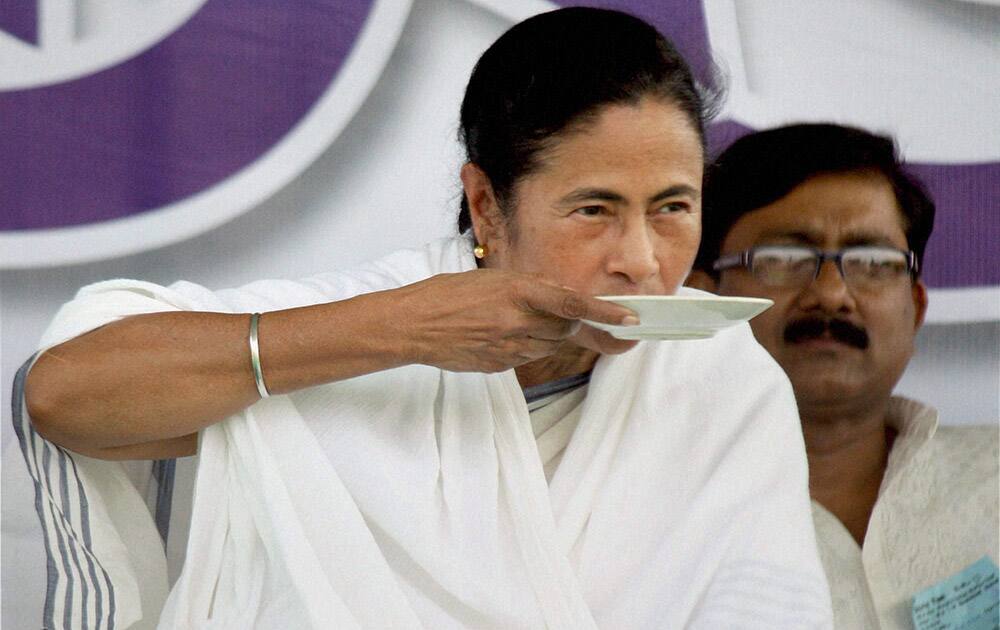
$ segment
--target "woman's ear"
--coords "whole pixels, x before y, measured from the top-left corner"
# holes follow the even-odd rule
[[[468,162],[462,166],[460,175],[475,237],[477,243],[495,247],[495,242],[502,227],[502,216],[489,179],[483,171],[475,164]]]
[[[684,283],[685,286],[713,293],[717,293],[718,288],[717,283],[714,278],[704,271],[698,270],[692,270],[689,274]]]

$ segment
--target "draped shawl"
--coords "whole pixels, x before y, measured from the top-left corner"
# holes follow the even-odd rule
[[[154,525],[114,462],[100,462],[59,449],[98,523],[87,538],[67,536],[67,544],[101,569],[74,573],[79,595],[101,570],[117,598],[115,609],[106,627],[193,628],[713,628],[828,628],[831,623],[829,595],[813,537],[802,434],[789,381],[743,323],[704,341],[644,342],[626,353],[597,360],[581,415],[550,484],[546,482],[523,394],[512,370],[500,374],[456,373],[417,364],[272,397],[201,431],[188,546],[181,575],[167,595],[166,568]],[[172,310],[232,312],[266,311],[325,302],[409,284],[436,274],[475,269],[468,239],[452,238],[395,254],[352,271],[330,273],[299,281],[272,280],[217,292],[184,281],[167,287],[119,279],[88,286],[61,310],[41,343],[44,348],[130,314]],[[36,471],[37,492],[60,510],[58,488]],[[69,518],[63,528],[80,532],[79,518]],[[82,615],[79,596],[70,603],[72,615]],[[129,511],[129,519],[114,518],[115,509]]]

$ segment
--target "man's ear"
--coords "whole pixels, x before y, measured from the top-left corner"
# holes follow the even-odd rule
[[[716,280],[706,272],[699,270],[692,270],[689,274],[684,283],[685,286],[713,293],[717,293],[718,288]]]
[[[911,290],[915,308],[915,330],[918,330],[923,324],[928,304],[928,295],[926,286],[920,279],[916,279],[912,284]]]
[[[489,179],[485,173],[476,165],[470,162],[463,165],[460,174],[466,200],[468,205],[476,242],[495,249],[498,244],[496,240],[502,232],[503,224],[503,218]]]

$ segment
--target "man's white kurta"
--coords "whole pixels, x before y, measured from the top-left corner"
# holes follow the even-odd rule
[[[912,602],[915,594],[961,571],[986,555],[997,563],[1000,520],[998,513],[998,470],[1000,463],[997,427],[939,427],[937,411],[915,401],[897,397],[890,402],[889,425],[898,431],[862,549],[834,515],[817,503],[813,504],[819,547],[831,588],[837,629],[878,628],[885,630],[907,630],[912,628]]]

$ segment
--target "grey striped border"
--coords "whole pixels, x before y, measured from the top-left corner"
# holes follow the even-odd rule
[[[35,489],[35,508],[40,521],[46,554],[47,586],[42,618],[43,628],[115,629],[115,592],[110,577],[93,553],[88,499],[73,456],[61,448],[48,442],[35,432],[24,409],[24,383],[26,375],[33,362],[34,356],[18,369],[12,389],[12,418],[15,432]]]
[[[527,403],[531,403],[546,397],[572,389],[588,383],[591,377],[591,372],[587,372],[569,376],[529,387],[523,389],[523,394]]]

